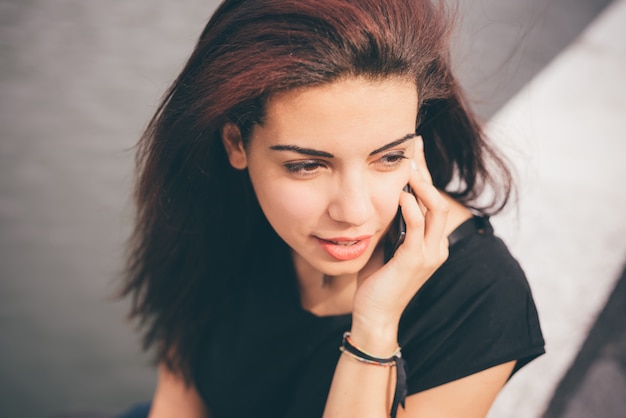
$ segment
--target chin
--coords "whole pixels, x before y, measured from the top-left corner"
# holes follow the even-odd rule
[[[342,261],[333,262],[319,266],[318,270],[324,274],[330,276],[337,276],[357,274],[359,272],[363,269],[369,259],[358,260]]]

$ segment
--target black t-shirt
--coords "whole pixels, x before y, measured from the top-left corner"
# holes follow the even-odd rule
[[[318,317],[302,309],[299,301],[295,276],[284,251],[260,251],[260,256],[250,264],[248,290],[234,309],[224,313],[205,340],[200,361],[194,368],[196,386],[214,418],[237,417],[253,417],[318,418],[322,415],[336,364],[339,359],[342,334],[351,327],[351,315]],[[514,372],[545,351],[536,309],[524,274],[501,240],[493,235],[493,231],[486,218],[473,218],[456,229],[472,231],[451,245],[448,259],[415,295],[404,312],[399,326],[399,342],[408,369],[407,382],[409,395],[461,378],[502,363],[518,360]]]

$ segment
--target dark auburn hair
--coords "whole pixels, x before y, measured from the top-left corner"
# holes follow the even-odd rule
[[[511,193],[511,177],[501,157],[488,144],[451,71],[448,46],[451,31],[450,16],[441,0],[229,0],[223,2],[209,21],[184,69],[169,89],[139,143],[137,158],[138,179],[136,184],[137,220],[130,247],[126,276],[121,293],[132,297],[131,315],[144,330],[144,347],[156,347],[158,360],[190,380],[200,341],[214,322],[220,306],[230,302],[244,284],[240,270],[252,253],[252,242],[275,239],[258,206],[246,172],[235,170],[229,165],[219,132],[226,122],[237,123],[246,142],[255,124],[262,124],[266,103],[271,94],[300,87],[323,85],[345,77],[365,77],[373,80],[394,77],[414,79],[420,104],[415,130],[424,137],[426,157],[435,185],[477,212],[495,213],[503,207]],[[486,187],[495,192],[487,205],[478,205],[477,200]]]

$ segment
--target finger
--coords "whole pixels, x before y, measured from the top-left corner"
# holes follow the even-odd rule
[[[424,141],[422,136],[417,136],[415,144],[416,144],[414,156],[413,160],[415,161],[418,170],[424,179],[431,183],[432,183],[432,177],[428,168],[425,157],[424,148]]]
[[[439,254],[441,245],[448,246],[448,240],[445,234],[445,229],[447,224],[449,211],[449,204],[437,190],[438,197],[436,197],[434,202],[426,204],[429,209],[428,210],[425,217],[425,234],[424,239],[427,247],[433,250],[433,254]]]
[[[412,169],[410,177],[409,184],[410,185],[415,182],[422,181],[426,182],[430,184],[429,180],[424,177],[418,168],[417,163],[413,160],[411,160],[411,167]],[[423,215],[425,215],[427,210],[425,205],[420,201],[419,197],[411,186],[411,190],[417,200],[417,202]]]
[[[430,183],[418,175],[411,177],[410,184],[415,194],[418,198],[420,206],[424,215],[424,242],[426,246],[438,252],[441,241],[444,236],[444,232],[447,221],[449,209],[449,204],[442,194]]]

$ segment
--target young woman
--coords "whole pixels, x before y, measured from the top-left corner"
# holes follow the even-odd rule
[[[493,232],[486,216],[501,210],[511,190],[510,172],[484,137],[450,70],[448,44],[450,29],[443,3],[418,0],[227,0],[220,6],[204,30],[189,61],[169,91],[139,144],[137,193],[138,217],[123,294],[132,296],[132,314],[145,329],[145,347],[155,347],[160,361],[158,384],[149,417],[421,417],[483,417],[510,375],[543,352],[543,341],[532,297],[522,270]],[[493,200],[478,202],[486,189]]]

